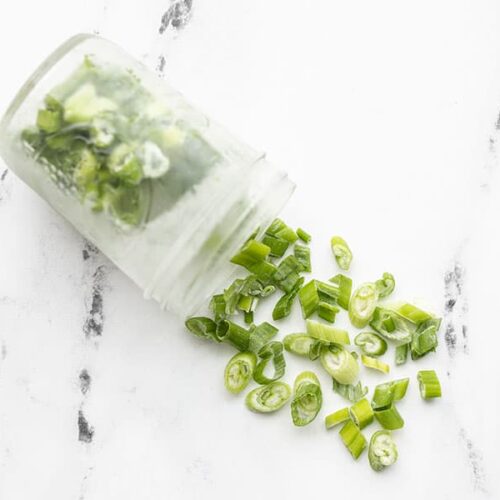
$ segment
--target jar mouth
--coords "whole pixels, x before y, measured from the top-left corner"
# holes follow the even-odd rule
[[[185,245],[191,248],[180,248],[176,257],[169,256],[158,270],[150,285],[145,288],[145,297],[157,300],[163,308],[173,312],[180,317],[186,317],[200,312],[214,294],[221,293],[242,270],[230,262],[231,258],[251,235],[256,231],[258,237],[279,213],[295,190],[295,184],[288,178],[287,174],[273,167],[262,156],[255,164],[245,169],[247,179],[252,172],[247,186],[242,186],[241,174],[237,180],[240,193],[233,196],[225,207],[224,215],[209,229],[203,227],[206,219],[202,221],[202,228],[196,227],[185,240]]]
[[[6,131],[11,120],[27,97],[36,86],[53,67],[68,53],[77,46],[90,39],[97,39],[101,38],[93,34],[81,33],[69,38],[55,49],[31,74],[18,91],[13,99],[7,108],[0,121],[0,134]]]

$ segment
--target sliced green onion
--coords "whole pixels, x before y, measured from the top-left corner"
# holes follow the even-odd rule
[[[309,234],[301,228],[298,228],[296,231],[297,236],[303,241],[308,244],[311,240],[311,235]]]
[[[356,385],[346,384],[341,384],[334,379],[333,380],[333,390],[338,394],[349,401],[355,403],[364,397],[368,392],[368,387],[364,386],[359,381]]]
[[[298,286],[301,286],[300,280],[304,281],[299,274],[302,270],[302,265],[294,255],[289,255],[280,262],[276,271],[273,276],[273,281],[277,287],[288,293],[290,292]]]
[[[266,261],[262,261],[251,265],[249,269],[267,289],[271,282],[273,277],[277,270],[276,266],[270,262]],[[274,291],[274,284],[273,289]]]
[[[331,323],[335,323],[336,316],[340,309],[334,305],[324,302],[320,301],[317,311],[319,317]]]
[[[223,294],[218,294],[213,296],[209,304],[209,308],[213,314],[216,322],[226,318],[226,303]]]
[[[243,352],[248,350],[249,344],[250,332],[246,329],[229,320],[224,320],[217,323],[216,335],[225,342],[230,343],[239,350]]]
[[[378,299],[378,293],[376,285],[373,283],[365,283],[355,290],[349,302],[349,317],[352,324],[358,328],[364,328],[371,320],[375,310]]]
[[[316,285],[320,302],[329,303],[327,304],[336,305],[337,303],[337,299],[339,295],[339,288],[337,285],[316,280]]]
[[[422,399],[428,399],[441,397],[441,387],[440,382],[435,371],[433,370],[423,370],[418,372],[417,379],[419,383],[420,392]]]
[[[205,317],[191,317],[186,320],[185,325],[188,330],[195,335],[201,338],[211,339],[219,342],[221,341],[216,332],[217,326],[215,322],[209,318]]]
[[[345,407],[345,408],[338,410],[331,414],[325,417],[325,423],[326,429],[332,428],[339,424],[343,423],[350,419],[349,407]]]
[[[285,294],[279,299],[274,308],[272,314],[273,320],[278,320],[286,317],[290,315],[295,298],[299,292],[300,288],[298,286],[290,292]]]
[[[249,352],[244,352],[237,354],[230,359],[225,369],[224,376],[224,381],[226,389],[233,394],[239,393],[246,388],[252,378],[253,372],[257,362],[256,354]]]
[[[405,378],[377,385],[375,388],[371,403],[373,408],[376,410],[380,410],[388,408],[394,403],[404,398],[409,382],[409,378]]]
[[[366,447],[367,446],[367,442],[360,430],[355,423],[349,420],[344,425],[340,431],[339,434],[344,444],[347,448],[351,454],[354,459],[358,459]]]
[[[314,338],[323,342],[329,343],[344,344],[350,344],[350,340],[348,332],[345,330],[339,329],[314,320],[306,319],[306,328],[307,334]]]
[[[416,330],[416,326],[395,312],[386,308],[376,307],[371,321],[370,326],[378,333],[388,340],[391,340],[399,345],[411,342],[412,336]]]
[[[358,427],[360,429],[362,429],[373,422],[374,417],[374,413],[371,405],[367,399],[363,398],[357,402],[349,408],[349,413],[352,420]]]
[[[364,332],[357,335],[354,341],[356,346],[360,347],[363,353],[373,356],[378,356],[382,355],[386,352],[387,348],[387,342],[382,338],[376,334],[371,332]]]
[[[375,410],[374,413],[375,417],[382,427],[389,430],[395,430],[404,427],[404,421],[397,409],[395,405],[392,404],[387,408],[380,410]]]
[[[276,291],[276,287],[273,285],[270,284],[264,287],[262,292],[261,295],[263,298],[267,297],[271,295]]]
[[[298,237],[294,230],[291,228],[280,219],[276,218],[266,230],[265,233],[268,235],[274,236],[278,238],[284,239],[290,243],[294,243],[298,238]]]
[[[284,347],[286,351],[299,355],[304,356],[308,356],[312,345],[316,343],[315,339],[314,339],[308,335],[300,333],[295,334],[290,334],[284,337],[283,342]]]
[[[376,280],[375,284],[378,290],[379,294],[379,298],[384,298],[391,294],[394,290],[395,286],[395,280],[393,275],[389,273],[385,272],[380,280]]]
[[[418,359],[435,350],[438,344],[437,332],[440,325],[440,320],[431,319],[422,323],[413,335],[410,348],[412,357],[412,359]]]
[[[291,414],[294,425],[299,426],[305,426],[315,419],[322,406],[322,394],[320,384],[318,378],[313,372],[305,371],[298,375],[294,384],[294,395],[291,404]]]
[[[225,314],[230,315],[234,314],[239,302],[241,296],[241,292],[245,284],[245,279],[235,279],[229,287],[225,289],[223,294],[225,305]]]
[[[304,272],[311,272],[312,268],[311,269],[310,249],[304,245],[295,244],[294,249],[294,255],[297,260],[301,265]]]
[[[368,453],[369,461],[372,469],[378,472],[393,464],[397,461],[398,455],[397,447],[393,439],[390,431],[381,430],[375,432],[372,436],[370,441]]]
[[[312,362],[313,361],[317,360],[320,356],[321,355],[321,351],[326,344],[321,341],[312,339],[314,340],[314,341],[311,346],[309,352],[309,358]]]
[[[363,354],[362,356],[361,354],[361,360],[364,366],[387,374],[390,370],[390,366],[387,364],[376,358],[369,356]]]
[[[310,317],[317,309],[319,305],[320,300],[316,283],[316,280],[311,280],[299,290],[299,300],[301,305],[303,316],[305,319]]]
[[[249,343],[248,350],[257,354],[260,350],[274,338],[278,332],[278,329],[269,323],[264,321],[263,323],[251,329],[249,335]]]
[[[359,368],[358,364],[350,352],[341,346],[336,344],[321,347],[320,356],[320,360],[323,367],[336,381],[342,384],[351,384],[356,381],[359,373]]]
[[[407,303],[395,305],[391,306],[398,314],[407,319],[413,323],[418,325],[427,320],[433,319],[433,316],[427,312],[411,304]]]
[[[338,274],[329,280],[329,281],[336,284],[338,287],[338,295],[337,299],[339,306],[343,308],[344,310],[348,310],[349,306],[350,299],[352,291],[352,279],[342,274]]]
[[[245,310],[244,315],[244,320],[245,324],[251,325],[253,323],[254,319],[254,312],[252,311],[246,312]]]
[[[269,235],[265,235],[262,239],[262,243],[266,245],[270,248],[270,256],[275,257],[282,257],[285,253],[288,248],[290,243],[284,239]]]
[[[404,344],[396,346],[395,353],[395,362],[397,366],[402,365],[406,363],[408,356],[409,348],[409,344]]]
[[[270,413],[278,410],[284,406],[291,396],[292,392],[290,387],[288,384],[281,382],[275,382],[257,388],[248,393],[245,399],[246,405],[251,411],[262,413]]]
[[[266,344],[258,353],[260,360],[254,370],[254,380],[260,384],[268,384],[281,378],[285,372],[286,364],[283,352],[283,345],[281,342],[273,341]],[[274,369],[272,377],[265,374],[266,369],[271,361]]]
[[[237,305],[238,309],[239,309],[244,312],[252,312],[254,311],[258,301],[256,297],[255,296],[245,295],[241,295]]]
[[[239,252],[231,259],[231,262],[251,270],[250,268],[255,264],[259,263],[263,261],[269,256],[271,249],[266,245],[253,239],[246,242]]]
[[[331,248],[336,260],[339,267],[343,270],[348,270],[350,266],[352,259],[352,253],[348,245],[344,239],[339,236],[333,236],[331,239]]]

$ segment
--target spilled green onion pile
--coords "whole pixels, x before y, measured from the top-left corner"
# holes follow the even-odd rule
[[[369,389],[359,379],[361,367],[379,372],[377,376],[384,377],[391,371],[391,365],[380,359],[392,346],[395,367],[426,356],[437,349],[440,319],[410,303],[386,301],[395,289],[395,277],[386,271],[379,279],[354,286],[352,279],[344,274],[338,274],[328,280],[306,279],[303,275],[312,271],[310,247],[311,236],[302,229],[295,230],[277,218],[258,239],[254,234],[230,261],[247,270],[246,276],[237,279],[210,301],[211,318],[204,316],[188,318],[185,323],[188,331],[201,338],[230,345],[238,351],[229,361],[224,372],[225,387],[232,394],[240,394],[253,382],[258,385],[245,395],[246,406],[254,412],[269,413],[277,411],[289,403],[292,424],[299,427],[312,424],[323,407],[323,390],[316,374],[309,370],[297,375],[292,388],[282,380],[286,372],[286,357],[289,353],[317,363],[331,378],[333,391],[350,403],[324,417],[327,430],[340,426],[339,437],[356,461],[368,448],[368,460],[373,470],[381,471],[395,463],[399,455],[393,432],[405,425],[398,406],[407,393],[409,378],[382,381],[374,389],[372,396],[368,397]],[[254,323],[254,313],[260,301],[276,296],[271,318],[277,322],[288,317],[298,301],[305,322],[303,331],[287,334],[280,340],[278,328],[268,322]],[[428,399],[441,397],[441,386],[435,370],[420,370],[417,377],[421,398]],[[354,257],[346,241],[335,235],[330,242],[334,259],[341,271],[348,271]],[[353,345],[349,332],[333,325],[342,310],[346,311],[352,326],[363,330],[355,335]],[[374,422],[380,427],[368,439],[364,433]]]

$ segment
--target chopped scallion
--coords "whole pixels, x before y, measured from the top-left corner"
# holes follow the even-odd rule
[[[409,382],[409,378],[405,378],[403,379],[396,380],[377,385],[375,388],[371,403],[374,410],[380,410],[389,408],[393,403],[403,399],[406,393]]]
[[[428,399],[441,397],[441,387],[440,382],[435,371],[433,370],[423,370],[418,372],[417,379],[419,383],[420,392],[422,399]]]
[[[310,317],[317,309],[319,305],[320,300],[316,283],[316,280],[311,280],[299,290],[299,300],[301,305],[303,316],[305,319]]]
[[[310,249],[303,245],[295,244],[294,249],[294,255],[299,263],[301,264],[303,272],[311,272],[312,268],[311,269]]]
[[[341,346],[336,344],[332,344],[323,346],[320,351],[320,360],[323,367],[336,381],[342,384],[351,384],[356,381],[359,373],[359,365],[350,352]]]
[[[355,403],[364,397],[368,392],[368,387],[364,386],[359,381],[356,385],[346,384],[341,384],[334,379],[333,380],[333,390],[338,394],[349,401]]]
[[[259,325],[255,327],[250,329],[249,338],[249,343],[248,350],[257,354],[260,350],[274,338],[278,332],[278,329],[269,323],[268,322],[264,322]]]
[[[304,356],[308,356],[312,345],[316,343],[315,339],[314,339],[308,335],[300,333],[295,334],[290,334],[284,337],[283,342],[284,347],[286,351],[299,355]]]
[[[274,308],[272,314],[273,320],[278,320],[286,317],[290,315],[295,298],[299,292],[300,288],[298,286],[290,292],[285,294],[279,299]]]
[[[281,257],[284,255],[290,244],[287,240],[266,234],[262,239],[262,243],[266,245],[270,248],[270,256],[275,257]]]
[[[311,240],[311,235],[301,228],[298,228],[296,231],[297,236],[303,241],[308,244]]]
[[[371,332],[364,332],[357,335],[354,341],[357,346],[360,347],[363,353],[369,355],[374,356],[378,356],[382,355],[386,352],[387,348],[387,342],[382,338],[376,334]]]
[[[344,239],[339,236],[333,236],[331,239],[331,248],[338,265],[342,270],[348,270],[350,266],[352,259],[352,253],[347,243]]]
[[[268,384],[281,378],[285,372],[286,364],[283,352],[283,345],[281,342],[273,341],[266,344],[258,353],[260,359],[255,368],[254,373],[254,380],[260,384]],[[271,361],[273,365],[273,372],[272,376],[265,375],[266,369]]]
[[[246,388],[252,378],[253,372],[255,368],[257,360],[256,355],[250,352],[243,352],[237,354],[230,359],[225,369],[224,376],[225,387],[230,392],[234,394],[239,393]]]
[[[384,298],[390,295],[394,291],[395,285],[395,280],[393,275],[388,272],[383,273],[383,277],[375,282],[379,294],[379,298]]]
[[[243,352],[248,350],[249,344],[250,332],[246,329],[229,320],[224,320],[217,323],[216,335],[223,341],[231,344],[239,350]]]
[[[345,407],[345,408],[338,410],[331,414],[325,417],[325,425],[326,429],[330,429],[340,424],[345,422],[350,419],[349,407]]]
[[[248,408],[252,411],[260,413],[270,413],[278,410],[284,406],[291,396],[292,392],[290,387],[288,384],[281,382],[274,382],[272,383],[258,387],[247,394],[245,401]]]
[[[205,338],[221,342],[219,338],[216,333],[217,325],[212,319],[205,317],[191,317],[186,320],[185,325],[188,330],[195,335],[201,338]]]
[[[354,459],[358,459],[366,447],[367,443],[365,438],[355,423],[350,420],[348,420],[344,425],[340,431],[339,434],[344,444],[351,454]]]
[[[395,362],[397,366],[402,365],[406,363],[408,356],[409,348],[409,344],[403,344],[396,346],[395,353]]]
[[[404,421],[394,404],[391,404],[389,407],[381,410],[375,410],[374,413],[375,417],[380,424],[384,429],[391,430],[395,430],[404,427]]]
[[[372,407],[367,399],[363,398],[357,402],[349,408],[349,413],[352,420],[358,427],[360,429],[362,429],[373,422],[374,417],[374,413]]]
[[[364,366],[387,374],[390,370],[390,366],[387,364],[376,358],[369,356],[363,354],[362,356],[361,354],[361,360]]]
[[[322,406],[322,394],[320,384],[316,375],[313,372],[307,371],[298,375],[294,384],[294,395],[291,404],[291,414],[294,425],[299,426],[305,426],[315,419]]]
[[[307,334],[314,338],[323,342],[329,343],[344,344],[350,344],[350,340],[348,332],[345,330],[339,329],[314,320],[306,319],[306,328]]]
[[[375,310],[378,299],[378,293],[376,285],[373,283],[365,283],[355,290],[349,302],[349,317],[352,324],[357,328],[364,328],[371,320]]]
[[[253,239],[246,242],[239,252],[231,259],[231,262],[235,264],[246,268],[250,270],[253,265],[259,263],[263,261],[269,256],[271,249],[266,245]]]
[[[276,218],[266,230],[265,233],[268,235],[274,236],[278,238],[284,239],[290,243],[294,243],[298,238],[298,236],[292,228],[291,228],[280,219]]]
[[[370,441],[368,453],[369,461],[372,469],[378,472],[393,464],[397,461],[398,455],[397,447],[393,439],[390,431],[381,430],[375,432],[372,436]]]
[[[337,301],[340,307],[347,311],[349,307],[349,304],[352,291],[352,279],[342,274],[338,274],[329,280],[330,281],[338,286],[338,294]]]

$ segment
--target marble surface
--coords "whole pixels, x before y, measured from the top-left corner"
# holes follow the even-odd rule
[[[96,32],[116,41],[165,78],[208,113],[255,147],[267,151],[270,161],[287,169],[299,187],[282,215],[288,222],[312,231],[314,276],[326,278],[335,272],[327,241],[331,233],[343,234],[356,253],[351,276],[357,281],[373,280],[386,270],[397,276],[397,297],[421,302],[445,317],[437,354],[394,370],[393,376],[412,376],[409,396],[399,405],[407,426],[397,433],[401,461],[381,475],[371,471],[365,457],[353,463],[335,433],[323,430],[321,417],[342,404],[322,375],[326,403],[317,422],[305,428],[293,428],[287,410],[268,418],[249,413],[240,399],[225,394],[221,373],[231,350],[204,343],[184,333],[181,322],[143,299],[135,286],[0,163],[0,499],[111,500],[297,498],[341,497],[458,499],[499,498],[500,392],[498,313],[500,188],[498,170],[500,91],[500,5],[496,0],[387,1],[208,0],[144,1],[95,0],[3,2],[0,8],[0,43],[3,69],[0,81],[0,108],[4,108],[29,73],[58,43],[76,32]],[[436,368],[442,380],[444,398],[426,405],[418,396],[414,376],[422,368]],[[281,328],[283,334],[302,328],[297,309]],[[290,359],[287,380],[310,365],[304,360]],[[372,385],[384,377],[363,372],[363,380]],[[264,306],[259,317],[264,320],[269,311]]]

